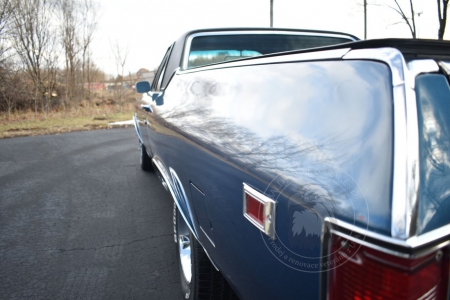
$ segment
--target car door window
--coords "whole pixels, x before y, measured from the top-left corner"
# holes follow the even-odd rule
[[[161,89],[161,85],[162,79],[164,75],[165,71],[171,52],[171,51],[173,47],[173,43],[167,50],[165,55],[158,69],[152,84],[152,90],[155,91],[160,91]]]

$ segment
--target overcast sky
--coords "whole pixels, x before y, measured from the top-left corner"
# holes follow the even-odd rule
[[[140,68],[154,69],[158,66],[168,46],[184,32],[192,29],[226,27],[269,27],[270,0],[151,0],[98,0],[100,5],[98,13],[98,27],[93,44],[94,60],[100,68],[109,74],[117,74],[116,64],[112,54],[111,45],[119,44],[123,53],[127,52],[126,72],[136,73]],[[346,32],[364,39],[364,29],[363,0],[274,0],[274,27],[287,28],[314,29]],[[408,26],[400,22],[400,17],[385,4],[395,5],[394,0],[367,0],[371,3],[377,3],[368,6],[368,38],[401,37],[407,38],[411,36]],[[415,10],[421,16],[416,16],[419,38],[436,38],[438,26],[436,0],[414,0]],[[408,0],[398,0],[408,12],[409,10]],[[445,38],[449,38],[448,28]]]

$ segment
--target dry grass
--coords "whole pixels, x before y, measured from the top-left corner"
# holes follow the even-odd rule
[[[80,107],[77,111],[73,110],[66,113],[64,111],[50,112],[47,117],[42,113],[34,114],[34,112],[23,112],[13,115],[8,119],[7,115],[0,115],[0,138],[6,138],[24,136],[30,136],[50,134],[55,134],[74,131],[83,131],[97,129],[108,129],[110,122],[117,122],[131,120],[134,113],[134,109],[133,104],[129,104],[124,105],[121,113],[116,105],[105,105],[98,107]]]

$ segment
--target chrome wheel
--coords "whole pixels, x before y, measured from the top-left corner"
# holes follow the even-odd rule
[[[181,286],[182,294],[184,299],[192,299],[191,295],[192,279],[192,275],[193,270],[192,266],[193,260],[193,255],[192,251],[195,238],[190,231],[190,230],[175,204],[174,202],[174,232],[177,251],[178,260],[180,275]]]
[[[191,251],[191,246],[190,237],[185,235],[180,235],[179,238],[179,251],[181,266],[182,272],[187,283],[191,283],[192,272]]]
[[[238,299],[222,275],[215,269],[202,246],[196,239],[190,230],[175,203],[174,205],[174,232],[176,245],[177,257],[179,268],[181,288],[181,292],[183,299],[194,300],[206,299],[229,300]]]

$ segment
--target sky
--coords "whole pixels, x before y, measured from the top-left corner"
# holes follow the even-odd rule
[[[97,0],[99,5],[97,18],[98,26],[92,45],[93,57],[96,64],[108,74],[115,75],[119,73],[112,49],[119,47],[122,54],[126,54],[125,74],[135,73],[141,68],[152,70],[157,68],[169,45],[185,32],[193,29],[204,28],[235,27],[270,27],[270,0],[229,0],[225,1],[213,0]],[[364,32],[363,0],[274,0],[274,27],[325,30],[350,33],[363,40]],[[411,34],[406,24],[402,23],[400,16],[388,5],[395,6],[394,0],[368,0],[368,39],[393,37],[410,38]],[[414,0],[419,38],[437,38],[438,23],[437,18],[437,5],[435,0]],[[404,9],[409,12],[409,0],[398,0]],[[444,39],[450,39],[449,27]]]

